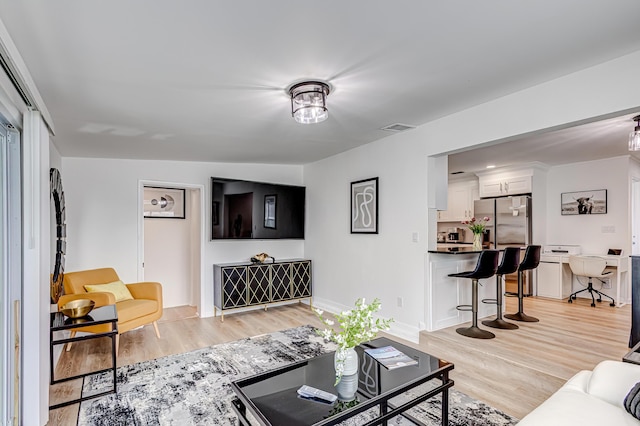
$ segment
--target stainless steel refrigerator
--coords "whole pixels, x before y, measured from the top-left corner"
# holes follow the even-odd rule
[[[522,247],[521,261],[524,255],[524,248],[531,243],[532,228],[531,219],[531,197],[526,195],[482,199],[474,201],[474,216],[477,218],[490,217],[487,227],[484,240],[487,247],[493,249],[503,249],[509,246]],[[506,277],[505,289],[507,293],[517,293],[517,276],[513,274]],[[525,279],[524,294],[532,295],[532,275],[530,270]]]

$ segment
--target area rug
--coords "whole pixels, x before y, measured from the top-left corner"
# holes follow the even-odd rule
[[[120,425],[124,426],[171,425],[225,426],[239,424],[230,403],[234,395],[230,383],[235,380],[298,361],[311,358],[335,349],[334,344],[325,342],[311,326],[304,326],[214,346],[182,354],[169,356],[118,368],[117,373],[118,393],[105,396],[86,401],[81,404],[78,417],[78,425],[103,426]],[[517,419],[453,389],[450,392],[450,426],[508,426],[517,424]],[[433,398],[412,409],[411,414],[427,425],[440,425],[440,399]],[[106,374],[87,377],[83,387],[83,396],[98,393],[111,387],[112,375]],[[355,426],[375,417],[375,412],[370,410],[347,422],[343,425]],[[400,425],[408,424],[405,419],[399,417],[389,423]]]

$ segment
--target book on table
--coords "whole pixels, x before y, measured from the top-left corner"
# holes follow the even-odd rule
[[[366,348],[364,351],[385,367],[390,370],[406,366],[419,364],[417,360],[405,354],[392,346],[386,346],[378,348]]]

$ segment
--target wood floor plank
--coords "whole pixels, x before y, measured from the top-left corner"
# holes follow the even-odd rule
[[[430,333],[422,331],[419,344],[386,335],[391,338],[453,362],[455,366],[452,375],[457,389],[519,418],[524,416],[554,392],[569,378],[582,369],[590,369],[603,359],[620,359],[627,352],[631,315],[630,306],[611,308],[605,302],[594,308],[590,307],[590,300],[578,300],[573,303],[537,298],[525,298],[525,312],[540,319],[540,323],[519,323],[519,330],[492,330],[497,338],[489,340],[473,339],[458,335],[453,327]],[[213,345],[302,325],[310,324],[320,328],[325,327],[305,303],[287,305],[225,315],[224,323],[218,318],[197,318],[194,307],[182,307],[166,309],[162,319],[158,323],[162,339],[157,338],[151,325],[125,333],[120,337],[119,366],[186,352]],[[108,339],[93,339],[74,344],[70,352],[63,352],[56,370],[56,377],[104,367],[110,362]],[[50,386],[51,403],[75,398],[80,392],[80,380]],[[78,404],[50,411],[49,425],[74,425],[77,419]],[[516,298],[506,298],[507,312],[515,312],[517,307]]]

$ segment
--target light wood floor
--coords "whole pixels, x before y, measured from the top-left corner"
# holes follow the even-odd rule
[[[419,345],[391,337],[403,343],[416,347],[454,363],[455,368],[452,374],[457,389],[517,417],[521,418],[544,400],[574,374],[583,369],[590,369],[603,359],[620,359],[627,351],[631,312],[630,307],[612,308],[603,303],[592,309],[587,300],[579,300],[572,304],[561,301],[527,298],[525,302],[525,312],[540,319],[540,323],[518,323],[520,330],[492,330],[498,337],[490,340],[470,339],[457,334],[454,327],[430,333],[421,332]],[[151,326],[125,333],[120,338],[118,366],[125,365],[292,327],[309,324],[322,328],[322,324],[305,304],[292,304],[263,310],[225,315],[225,321],[221,322],[219,318],[197,318],[193,307],[167,308],[159,326],[162,338],[157,339]],[[64,352],[56,369],[56,378],[71,375],[109,366],[109,343],[105,338],[75,343],[70,352]],[[50,386],[51,404],[78,397],[81,385],[80,380]],[[76,425],[78,404],[50,411],[49,425]],[[516,298],[507,298],[507,312],[515,312]]]

